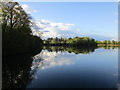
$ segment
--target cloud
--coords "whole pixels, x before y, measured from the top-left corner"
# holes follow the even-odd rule
[[[72,27],[75,25],[73,24],[69,24],[58,22],[49,21],[49,20],[40,19],[38,20],[33,21],[36,25],[37,26],[32,29],[37,32],[34,32],[37,33],[38,31],[38,34],[40,30],[41,31],[43,32],[43,36],[44,38],[55,37],[65,37],[70,36],[75,34],[75,33]]]
[[[111,40],[119,41],[120,39],[119,37],[113,37]]]
[[[57,37],[61,38],[59,37],[67,38],[71,37],[72,38],[77,36],[82,37],[87,37],[85,36],[93,38],[96,40],[117,40],[117,38],[115,37],[104,36],[96,33],[99,31],[95,32],[97,31],[95,30],[90,31],[93,33],[86,33],[82,30],[78,28],[73,27],[76,25],[74,24],[70,24],[66,23],[68,24],[64,23],[51,21],[43,19],[37,19],[39,20],[35,20],[31,22],[35,23],[34,28],[31,30],[33,30],[33,34],[39,36],[43,36],[40,38],[44,39],[53,37]]]
[[[32,8],[25,4],[21,5],[21,6],[26,12],[26,13],[30,14],[38,11],[32,9]]]
[[[94,38],[94,39],[99,41],[108,40],[114,40],[112,39],[116,40],[116,38],[115,37],[105,36],[97,34],[93,33],[95,34],[85,34],[80,36],[85,37],[85,36],[89,37]]]

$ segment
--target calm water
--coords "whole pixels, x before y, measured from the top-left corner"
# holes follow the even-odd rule
[[[118,50],[117,48],[113,49],[112,48],[108,49],[101,48],[95,49],[80,49],[70,48],[66,48],[60,47],[62,48],[52,47],[48,47],[50,48],[45,48],[38,54],[33,57],[24,57],[5,58],[5,60],[14,60],[14,61],[8,64],[4,64],[3,71],[3,87],[14,88],[115,88],[117,87],[118,79]]]

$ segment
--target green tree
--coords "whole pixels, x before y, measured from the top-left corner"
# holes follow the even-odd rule
[[[1,9],[1,13],[2,15],[1,16],[2,20],[1,24],[2,22],[2,29],[4,30],[8,30],[5,28],[9,27],[11,31],[12,30],[14,29],[18,30],[22,30],[22,32],[27,33],[31,34],[29,33],[31,33],[31,28],[30,30],[31,26],[31,20],[30,22],[31,18],[30,15],[27,14],[22,8],[19,4],[20,3],[14,2],[0,2]]]
[[[33,51],[39,47],[41,48],[42,42],[42,41],[39,37],[35,36],[32,35],[31,28],[32,22],[31,24],[31,19],[30,15],[27,14],[19,4],[20,3],[14,2],[0,2],[1,10],[1,15],[0,17],[2,21],[1,20],[0,24],[2,24],[2,42],[3,50],[3,54],[13,54],[24,53],[28,53],[29,51]]]

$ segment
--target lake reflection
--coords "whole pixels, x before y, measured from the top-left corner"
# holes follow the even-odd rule
[[[3,81],[3,86],[7,84],[10,88],[12,83],[13,88],[115,88],[117,87],[118,75],[118,53],[117,48],[112,49],[112,48],[107,49],[101,48],[97,49],[93,48],[80,48],[70,47],[72,48],[64,47],[43,47],[43,49],[40,53],[36,55],[32,58],[29,58],[21,57],[25,59],[21,60],[22,63],[15,64],[18,62],[11,63],[13,64],[4,66],[3,73],[3,77],[4,83]],[[18,59],[19,60],[17,57],[16,60]]]

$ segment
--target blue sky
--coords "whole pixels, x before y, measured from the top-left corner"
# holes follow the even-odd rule
[[[67,37],[83,36],[87,36],[92,37],[98,40],[113,39],[117,40],[118,28],[118,22],[117,24],[118,18],[118,3],[116,2],[20,2],[20,3],[26,11],[27,12],[29,12],[37,24],[37,26],[41,28],[40,31],[43,31],[43,36],[44,38],[53,37],[64,37],[69,38]]]

